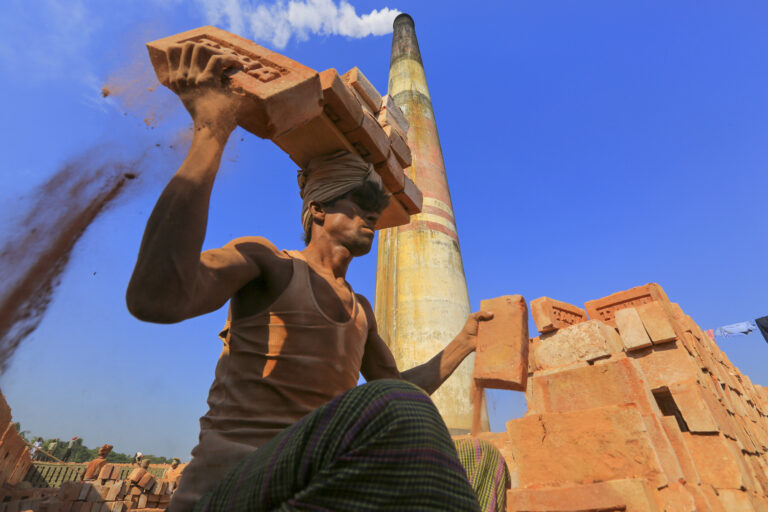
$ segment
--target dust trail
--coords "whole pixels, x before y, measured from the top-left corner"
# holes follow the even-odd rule
[[[0,372],[4,371],[10,358],[21,341],[33,331],[39,324],[57,286],[75,245],[90,224],[120,196],[142,168],[146,152],[134,160],[114,161],[102,156],[104,148],[93,148],[68,161],[32,194],[29,210],[0,247],[0,353]]]
[[[91,223],[130,188],[137,189],[136,182],[157,182],[169,177],[158,168],[172,170],[190,144],[192,131],[188,120],[179,126],[177,116],[185,113],[177,97],[159,86],[142,43],[133,45],[133,58],[108,76],[100,93],[100,100],[127,116],[142,120],[141,131],[150,137],[127,136],[118,147],[104,144],[92,146],[67,161],[44,183],[36,189],[26,203],[30,205],[12,225],[8,236],[0,242],[0,358],[0,374],[4,371],[18,345],[36,329],[43,317],[76,244]],[[224,155],[232,155],[236,142],[228,145]],[[137,148],[136,140],[143,140],[148,149]],[[126,152],[134,157],[122,158],[115,156]]]

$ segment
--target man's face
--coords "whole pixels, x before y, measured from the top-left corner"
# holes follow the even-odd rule
[[[374,237],[374,227],[380,216],[379,212],[366,211],[351,199],[345,198],[337,201],[331,206],[325,207],[326,215],[323,226],[328,235],[348,249],[353,256],[361,256],[366,254],[370,251]]]

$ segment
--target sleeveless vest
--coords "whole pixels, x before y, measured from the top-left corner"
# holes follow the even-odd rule
[[[209,411],[200,420],[201,429],[198,444],[192,451],[193,458],[184,471],[169,508],[170,512],[189,511],[204,493],[214,488],[230,469],[260,446],[313,410],[357,385],[368,329],[366,315],[353,293],[354,300],[351,318],[345,322],[335,322],[320,308],[311,286],[309,266],[297,251],[283,251],[292,258],[293,273],[288,286],[267,310],[251,316],[228,321],[220,335],[223,347],[208,398]]]

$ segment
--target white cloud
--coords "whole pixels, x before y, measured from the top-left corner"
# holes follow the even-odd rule
[[[270,42],[274,46],[281,49],[285,47],[292,38],[301,41],[307,40],[311,34],[330,35],[340,35],[355,38],[392,33],[392,22],[400,11],[386,7],[373,10],[366,14],[359,15],[353,6],[344,0],[337,3],[333,0],[295,0],[253,4],[247,0],[198,0],[203,7],[205,16],[209,23],[222,26],[231,31],[247,37]]]

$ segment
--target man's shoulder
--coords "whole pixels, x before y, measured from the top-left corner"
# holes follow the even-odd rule
[[[357,301],[360,305],[365,313],[369,323],[375,326],[375,316],[373,308],[367,298],[361,294],[357,293],[355,294]]]
[[[278,249],[271,241],[264,237],[256,236],[246,236],[233,239],[223,247],[234,250],[240,253],[244,256],[250,259],[260,259],[266,256],[278,258],[289,259],[288,255]]]
[[[355,293],[357,300],[361,305],[364,309],[372,311],[372,307],[369,300],[363,295],[359,293]]]

